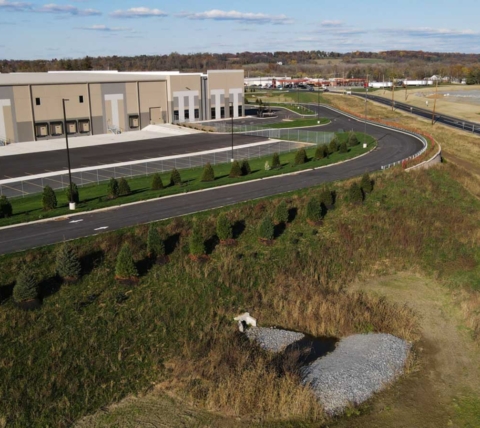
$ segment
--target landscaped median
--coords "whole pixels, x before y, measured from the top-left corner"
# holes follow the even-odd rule
[[[105,182],[98,185],[87,186],[79,188],[80,198],[76,212],[88,211],[182,193],[199,190],[241,182],[269,177],[330,165],[357,157],[373,149],[376,145],[376,141],[370,136],[360,133],[355,133],[357,140],[363,142],[365,138],[368,146],[363,149],[363,144],[349,145],[348,140],[352,133],[336,133],[337,146],[335,151],[330,145],[327,153],[323,153],[322,158],[316,153],[318,146],[305,144],[306,162],[302,163],[295,162],[298,152],[280,153],[280,168],[273,168],[273,156],[267,156],[249,160],[250,173],[235,177],[229,177],[232,167],[231,163],[213,165],[215,178],[213,181],[201,181],[203,167],[179,170],[181,177],[181,185],[171,185],[171,171],[159,174],[163,184],[164,188],[160,190],[152,190],[153,175],[131,178],[127,180],[131,192],[127,195],[114,198],[109,197],[109,183]],[[67,197],[65,191],[56,191],[57,208],[49,210],[43,210],[42,193],[22,198],[15,198],[10,200],[14,214],[6,218],[0,218],[0,227],[70,214]]]

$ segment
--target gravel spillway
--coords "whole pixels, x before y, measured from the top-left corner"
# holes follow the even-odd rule
[[[249,339],[257,342],[262,349],[273,352],[280,352],[289,346],[305,337],[303,333],[294,332],[281,329],[258,327],[254,327],[246,330],[246,334]]]
[[[304,384],[309,384],[328,415],[339,415],[348,405],[358,405],[370,398],[374,393],[379,391],[403,372],[410,348],[410,343],[389,334],[360,334],[343,338],[332,353],[315,361],[302,369],[302,376]]]

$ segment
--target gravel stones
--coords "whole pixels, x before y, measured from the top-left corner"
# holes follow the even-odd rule
[[[349,336],[341,340],[334,351],[326,356],[317,360],[302,369],[303,384],[310,384],[315,394],[323,406],[327,414],[332,416],[339,414],[348,406],[360,404],[370,398],[374,393],[379,391],[403,372],[404,367],[410,348],[410,343],[389,334],[361,334]]]
[[[294,332],[280,329],[260,327],[253,327],[247,329],[245,333],[250,340],[256,340],[262,349],[273,352],[280,352],[290,345],[304,338],[306,336],[302,333]]]

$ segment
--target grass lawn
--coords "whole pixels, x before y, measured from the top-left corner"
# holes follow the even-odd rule
[[[107,182],[98,185],[86,186],[79,189],[81,202],[77,206],[76,212],[86,211],[175,194],[256,179],[327,165],[353,158],[372,149],[376,143],[372,137],[367,136],[368,145],[367,149],[363,149],[362,145],[351,147],[348,153],[342,154],[337,152],[325,159],[317,160],[312,159],[315,151],[315,147],[308,148],[307,151],[310,161],[302,165],[293,165],[295,152],[280,154],[282,169],[265,171],[264,167],[267,160],[271,163],[272,156],[268,156],[249,160],[252,172],[250,175],[237,178],[228,178],[231,167],[230,163],[214,165],[216,179],[212,182],[200,182],[203,167],[179,170],[184,184],[180,186],[169,186],[162,190],[151,190],[152,176],[145,176],[128,179],[132,194],[111,200],[107,199]],[[0,227],[8,225],[52,217],[70,214],[67,198],[63,191],[56,192],[58,204],[58,208],[50,211],[43,211],[41,194],[11,199],[13,210],[13,217],[0,219]],[[170,172],[161,174],[163,184],[168,185],[170,178]],[[338,139],[342,142],[348,138],[348,134],[338,134]],[[359,141],[363,141],[365,133],[357,133]]]
[[[299,119],[272,124],[266,125],[261,125],[262,128],[288,128],[303,127],[327,124],[330,120],[323,118],[310,118],[308,119]]]
[[[0,257],[0,401],[0,420],[7,426],[71,426],[78,419],[135,393],[167,391],[195,408],[229,417],[233,423],[267,426],[273,420],[281,421],[278,426],[354,425],[357,419],[363,426],[397,426],[399,414],[387,407],[401,403],[413,426],[428,426],[434,413],[437,426],[447,426],[451,417],[453,426],[474,426],[479,402],[468,397],[458,400],[459,412],[443,397],[442,384],[454,388],[458,383],[478,375],[478,365],[472,364],[467,375],[448,383],[433,365],[442,343],[423,341],[419,323],[425,319],[400,300],[389,300],[387,287],[405,286],[406,277],[385,285],[386,295],[369,293],[368,280],[407,269],[437,278],[445,296],[453,289],[456,308],[463,321],[461,336],[469,345],[480,338],[480,267],[480,251],[477,241],[480,219],[480,203],[456,181],[457,170],[451,165],[408,173],[396,169],[374,175],[374,188],[361,205],[350,204],[348,188],[354,180],[329,184],[335,195],[334,208],[327,211],[322,223],[313,227],[304,220],[308,199],[321,196],[322,186],[161,222],[155,225],[165,243],[169,264],[156,266],[146,255],[147,225],[94,236],[72,242],[82,262],[83,275],[76,284],[62,284],[55,276],[55,256],[58,245]],[[375,397],[352,416],[327,422],[309,389],[301,386],[293,361],[281,361],[247,343],[238,334],[233,317],[248,309],[265,327],[275,325],[320,336],[342,337],[361,332],[386,332],[411,341],[419,363],[403,379]],[[35,273],[43,300],[40,310],[25,312],[16,307],[10,295],[16,276],[23,265]],[[140,276],[139,284],[130,287],[114,282],[115,258],[125,241],[131,246]],[[258,241],[258,227],[265,216],[273,216],[280,201],[286,202],[290,214],[287,226],[276,225],[274,245],[266,246]],[[203,264],[189,259],[189,238],[194,221],[200,228],[209,260]],[[232,225],[237,246],[220,246],[215,230],[218,213],[224,212]],[[141,426],[144,414],[134,411],[124,416],[125,426]],[[439,322],[449,315],[441,301],[430,307]],[[428,303],[429,295],[412,294],[415,304]],[[368,425],[370,415],[381,415],[376,425]],[[358,279],[366,281],[365,291],[354,286]],[[424,394],[421,403],[411,399],[415,393]],[[406,294],[419,293],[414,282]],[[457,361],[446,358],[444,365],[453,366]],[[384,393],[393,398],[381,406]],[[393,425],[381,423],[392,419]]]

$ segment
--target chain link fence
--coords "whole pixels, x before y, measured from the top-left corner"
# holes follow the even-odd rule
[[[276,139],[289,141],[302,142],[314,144],[329,144],[335,136],[335,132],[325,132],[304,130],[300,129],[277,128],[270,128],[266,129],[262,127],[251,125],[241,125],[233,124],[233,133],[236,134],[248,135],[272,139]],[[225,122],[208,122],[202,124],[214,128],[216,132],[232,133],[232,127],[231,123]]]
[[[218,151],[196,155],[192,154],[183,156],[159,158],[155,160],[141,161],[134,161],[127,163],[107,165],[100,167],[89,167],[72,170],[72,181],[80,187],[108,181],[111,177],[118,178],[124,177],[128,178],[168,172],[174,168],[179,169],[185,169],[204,166],[208,162],[213,165],[231,162],[232,152],[229,148]],[[58,190],[68,187],[69,180],[67,172],[54,172],[36,175],[27,178],[0,180],[0,195],[4,195],[10,198],[21,197],[42,192],[46,185]],[[265,144],[258,144],[240,148],[233,148],[233,158],[237,160],[252,159],[271,155],[275,152],[282,153],[296,150],[304,144],[288,141],[279,141]]]

